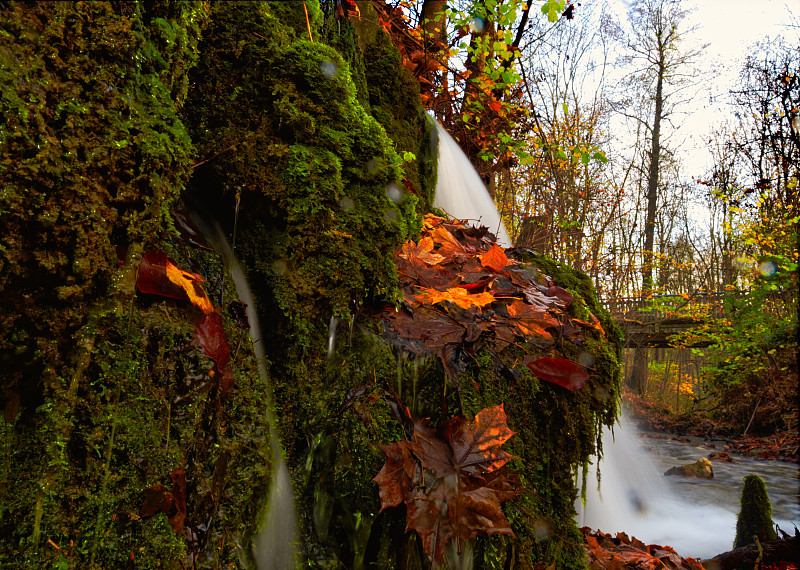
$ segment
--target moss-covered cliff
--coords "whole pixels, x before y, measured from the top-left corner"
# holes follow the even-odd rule
[[[374,478],[386,458],[378,444],[399,440],[404,432],[384,403],[367,397],[340,411],[350,391],[367,385],[395,388],[416,415],[440,415],[442,392],[451,412],[469,415],[504,402],[515,437],[506,444],[525,492],[503,506],[517,537],[479,537],[474,547],[477,567],[583,566],[580,538],[573,522],[574,474],[595,449],[599,423],[614,419],[618,378],[618,339],[583,276],[542,259],[526,259],[576,295],[568,316],[587,320],[590,312],[600,317],[607,336],[588,332],[584,345],[514,346],[500,356],[488,343],[461,357],[461,398],[451,391],[439,358],[412,358],[386,341],[370,313],[383,303],[399,301],[395,252],[407,239],[417,240],[435,188],[435,150],[416,84],[378,21],[370,2],[358,2],[362,18],[336,19],[334,1],[301,0],[262,2],[145,2],[5,3],[0,6],[0,84],[0,355],[3,405],[0,519],[0,563],[5,567],[252,567],[250,542],[265,504],[270,468],[266,409],[273,403],[298,505],[302,565],[330,568],[423,568],[429,565],[414,533],[406,533],[403,508],[382,511]],[[231,237],[255,291],[269,366],[270,389],[259,376],[246,326],[226,311],[236,294],[218,256],[177,235],[170,213],[184,190],[193,206],[211,212]],[[201,313],[189,303],[135,291],[142,254],[157,248],[169,254],[180,268],[202,275],[206,291],[221,313],[235,382],[230,390],[196,332]],[[514,365],[517,356],[554,353],[573,359],[589,352],[595,365],[589,389],[566,393]]]
[[[268,480],[264,386],[257,374],[247,333],[224,317],[229,343],[237,348],[232,365],[236,387],[230,395],[221,394],[214,363],[197,344],[194,329],[199,313],[187,304],[135,293],[135,283],[142,254],[156,247],[169,251],[182,267],[205,274],[208,292],[219,300],[223,270],[219,259],[174,239],[170,213],[190,175],[194,148],[179,115],[189,87],[187,71],[195,63],[204,10],[201,2],[69,2],[47,3],[7,2],[0,5],[0,337],[0,403],[6,414],[0,430],[0,565],[4,568],[176,568],[200,553],[215,565],[247,560],[246,541]],[[148,493],[158,501],[156,515],[141,512]],[[225,304],[235,295],[228,286]]]

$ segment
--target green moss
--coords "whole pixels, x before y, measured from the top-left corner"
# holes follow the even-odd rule
[[[741,496],[741,508],[737,517],[736,534],[733,548],[739,548],[755,542],[755,536],[760,542],[778,539],[774,523],[771,518],[772,512],[771,503],[763,479],[757,475],[752,474],[744,477],[744,484]]]

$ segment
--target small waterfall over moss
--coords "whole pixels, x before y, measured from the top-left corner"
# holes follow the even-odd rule
[[[436,121],[439,153],[438,164],[438,174],[434,205],[454,217],[467,220],[474,225],[483,225],[496,235],[498,244],[503,247],[511,247],[513,243],[503,223],[500,215],[491,197],[485,187],[479,175],[457,143],[441,124]]]

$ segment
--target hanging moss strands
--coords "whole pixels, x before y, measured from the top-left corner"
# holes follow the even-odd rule
[[[771,518],[772,514],[772,508],[765,484],[762,478],[754,474],[745,476],[743,480],[744,484],[741,496],[741,508],[737,517],[736,534],[733,549],[754,543],[756,536],[761,543],[767,540],[773,540],[778,539],[774,523]]]

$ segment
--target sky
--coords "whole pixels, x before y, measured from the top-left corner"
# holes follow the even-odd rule
[[[726,93],[735,85],[746,56],[753,44],[767,36],[774,38],[781,36],[794,43],[800,33],[800,0],[685,0],[684,5],[690,12],[686,19],[686,29],[696,27],[695,31],[686,37],[688,46],[696,48],[703,44],[708,44],[699,63],[704,76],[708,78],[699,85],[696,96],[683,108],[686,113],[679,121],[680,128],[671,141],[671,146],[680,146],[679,153],[684,166],[683,172],[685,177],[701,177],[711,166],[710,156],[705,147],[712,127],[721,123],[727,118],[732,118],[732,109],[724,103]],[[627,21],[626,12],[633,2],[625,0],[611,0],[610,5],[622,22]],[[793,22],[797,28],[789,27]]]

